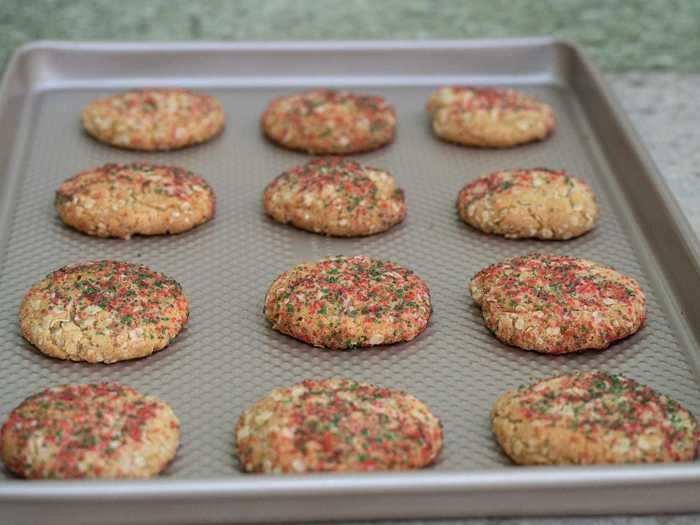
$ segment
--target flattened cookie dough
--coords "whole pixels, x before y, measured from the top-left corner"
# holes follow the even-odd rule
[[[241,414],[235,429],[235,450],[243,471],[261,473],[283,473],[403,470],[423,468],[433,463],[442,449],[443,439],[442,426],[426,405],[407,393],[347,379],[307,380],[287,388],[277,388]]]
[[[614,341],[630,336],[639,330],[645,321],[646,313],[645,295],[637,281],[607,266],[574,257],[533,254],[511,258],[490,266],[477,273],[470,282],[470,292],[474,300],[481,308],[485,324],[504,343],[525,349],[545,353],[560,354],[589,349],[605,349]]]
[[[338,256],[314,262],[303,263],[282,274],[272,283],[265,297],[264,313],[274,329],[312,345],[336,350],[383,345],[412,340],[426,328],[432,311],[430,293],[425,282],[409,270],[397,264],[362,256],[348,257]]]
[[[447,141],[472,146],[504,148],[544,139],[553,132],[555,125],[554,113],[548,105],[512,89],[502,89],[485,87],[450,86],[436,89],[429,97],[426,108],[431,115],[433,131],[439,137]]]
[[[314,154],[349,154],[375,150],[393,141],[396,123],[395,111],[382,97],[327,89],[315,89],[297,94],[276,98],[268,106],[261,118],[261,126],[266,136],[275,143],[287,148]]]
[[[163,88],[127,91],[91,101],[83,110],[81,116],[82,124],[87,133],[99,141],[122,148],[147,151],[173,150],[208,141],[221,132],[224,126],[225,116],[222,106],[214,97],[185,89]]]
[[[175,455],[179,440],[179,422],[168,405],[154,396],[146,396],[129,387],[116,384],[69,384],[49,388],[29,397],[12,411],[0,430],[0,449],[2,460],[11,471],[22,477],[32,479],[125,478],[150,478],[163,471]]]
[[[392,175],[385,171],[338,157],[315,159],[302,166],[296,167],[281,174],[266,187],[263,198],[265,212],[276,221],[282,223],[289,223],[298,228],[328,235],[349,237],[370,235],[385,231],[403,220],[406,213],[405,199],[402,190],[398,189]]]
[[[464,186],[457,199],[457,211],[464,222],[486,233],[502,235],[508,238],[531,238],[564,240],[579,236],[591,230],[598,219],[598,209],[593,191],[588,184],[562,171],[556,171],[543,168],[532,168],[497,172],[477,178]]]
[[[53,272],[30,288],[21,302],[19,317],[22,335],[40,351],[49,356],[65,360],[109,363],[147,356],[166,347],[178,334],[188,319],[188,302],[179,283],[142,265],[104,260],[70,265]]]
[[[213,217],[215,210],[215,197],[212,189],[204,179],[191,172],[178,167],[139,163],[127,164],[107,164],[78,174],[64,182],[56,193],[55,206],[60,217],[65,224],[90,235],[101,237],[117,237],[127,239],[135,234],[142,235],[175,234],[189,230]]]
[[[697,457],[700,434],[696,418],[674,400],[627,377],[599,372],[581,372],[553,377],[503,393],[495,403],[491,413],[492,429],[503,451],[517,464],[531,465],[674,462],[690,461]]]

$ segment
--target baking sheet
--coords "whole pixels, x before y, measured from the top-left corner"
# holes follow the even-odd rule
[[[359,518],[537,513],[669,510],[664,491],[624,504],[634,487],[676,484],[674,510],[700,510],[700,465],[531,469],[512,467],[492,438],[488,416],[491,403],[505,389],[560,372],[597,369],[627,374],[674,397],[696,414],[700,414],[697,336],[687,294],[698,287],[699,276],[683,266],[697,264],[695,247],[657,175],[621,121],[603,105],[610,102],[583,59],[570,46],[542,39],[528,41],[373,44],[223,45],[41,44],[22,51],[7,68],[0,124],[14,117],[18,125],[5,130],[6,168],[2,175],[2,260],[0,320],[0,415],[3,419],[23,398],[44,387],[67,382],[116,381],[167,400],[182,422],[182,443],[175,460],[162,477],[148,482],[22,482],[0,471],[0,513],[28,520],[32,513],[49,512],[62,524],[56,498],[83,517],[96,505],[102,510],[90,518],[103,523],[171,522],[268,519]],[[307,378],[339,375],[405,390],[427,403],[444,424],[445,448],[437,463],[426,472],[292,477],[242,475],[232,454],[233,427],[240,411],[271,390]],[[354,158],[391,171],[407,195],[407,220],[385,234],[359,239],[330,239],[273,223],[262,212],[261,193],[272,177],[310,157],[273,146],[260,135],[259,117],[270,98],[315,85],[346,87],[383,96],[397,108],[398,134],[392,146]],[[171,346],[149,358],[110,365],[90,365],[51,360],[36,351],[18,333],[17,312],[22,295],[32,283],[64,264],[100,257],[143,263],[180,281],[191,303],[190,323]],[[584,257],[611,265],[639,280],[648,298],[648,322],[640,332],[605,351],[551,357],[506,347],[487,331],[465,288],[473,273],[494,261],[535,251]],[[321,351],[271,330],[261,312],[265,290],[277,275],[298,262],[335,254],[362,254],[392,260],[413,269],[431,288],[434,311],[428,330],[411,343],[348,352]],[[90,238],[63,226],[52,207],[54,191],[65,178],[102,163],[135,161],[177,164],[205,176],[217,193],[216,219],[188,233],[167,237],[137,237],[127,241]],[[597,195],[602,217],[594,232],[567,242],[514,241],[479,233],[459,221],[453,203],[466,181],[498,169],[537,167],[563,168],[590,183]],[[209,144],[169,153],[132,153],[99,144],[81,132],[77,115],[87,101],[125,87],[172,84],[203,89],[220,99],[228,116],[225,133]],[[432,135],[423,104],[434,86],[454,82],[514,86],[554,106],[558,128],[550,140],[507,150],[478,150],[442,143]],[[585,490],[601,490],[605,497],[591,502]],[[422,498],[435,498],[441,505],[416,507]],[[527,495],[538,505],[512,507]],[[644,227],[654,209],[654,232]],[[190,501],[189,511],[171,503]],[[569,498],[555,494],[571,487]],[[681,272],[683,287],[673,286]]]

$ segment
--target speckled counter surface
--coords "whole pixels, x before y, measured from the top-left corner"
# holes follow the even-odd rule
[[[700,237],[700,100],[697,95],[700,91],[700,0],[470,0],[296,0],[213,0],[198,2],[190,0],[0,0],[0,65],[12,49],[26,41],[40,39],[99,40],[255,40],[346,39],[414,39],[500,37],[534,35],[553,35],[573,40],[605,71],[607,78],[695,230]],[[700,523],[700,514],[667,516],[444,521],[424,522],[429,525],[557,525],[688,525]],[[385,525],[419,525],[423,522],[381,522]]]
[[[0,62],[10,50],[24,42],[37,39],[103,40],[257,40],[352,39],[451,39],[550,35],[574,41],[604,69],[612,71],[659,70],[700,73],[700,1],[692,0],[205,0],[0,0]]]
[[[624,74],[608,74],[607,78],[646,146],[650,151],[654,160],[696,233],[700,238],[700,128],[698,124],[700,120],[700,74],[681,75],[672,73],[628,73]],[[700,515],[696,521],[700,523]]]

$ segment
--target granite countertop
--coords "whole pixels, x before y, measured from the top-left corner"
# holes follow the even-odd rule
[[[206,0],[1,0],[0,5],[0,63],[9,51],[25,41],[38,39],[159,40],[269,40],[340,39],[451,39],[551,35],[576,41],[603,69],[610,71],[660,70],[700,73],[700,2],[696,0],[490,0],[296,0]]]
[[[602,69],[696,232],[700,237],[700,104],[696,95],[700,92],[700,0],[628,0],[616,2],[601,0],[475,0],[468,3],[455,0],[299,0],[291,3],[283,0],[210,0],[202,3],[189,0],[77,0],[1,0],[0,5],[0,65],[14,48],[25,42],[38,39],[105,40],[261,40],[465,38],[552,35],[574,40]],[[700,514],[668,516],[522,519],[502,520],[430,521],[426,525],[552,525],[564,523],[572,525],[688,525],[700,522]],[[422,522],[400,522],[417,525]]]
[[[607,79],[612,85],[621,103],[651,154],[655,162],[696,233],[700,238],[700,146],[700,130],[698,126],[700,119],[700,103],[697,98],[700,91],[700,74],[654,73],[627,73],[623,74],[606,74]]]

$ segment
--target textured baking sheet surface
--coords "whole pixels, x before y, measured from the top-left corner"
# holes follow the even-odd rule
[[[240,476],[232,450],[232,428],[241,410],[271,390],[306,378],[342,375],[408,391],[426,402],[445,424],[445,448],[434,469],[442,472],[499,468],[509,464],[492,439],[488,416],[491,403],[504,389],[563,371],[598,369],[628,374],[671,395],[700,415],[700,390],[687,353],[674,333],[674,325],[660,300],[660,280],[637,259],[638,248],[620,213],[621,198],[572,91],[559,85],[521,87],[554,106],[559,128],[549,141],[507,150],[474,150],[443,143],[432,137],[423,107],[431,87],[371,86],[363,90],[385,96],[398,109],[398,134],[394,145],[356,159],[390,170],[407,193],[407,221],[386,233],[357,240],[325,238],[271,222],[262,212],[261,194],[266,184],[284,169],[309,160],[307,156],[277,148],[260,137],[258,118],[270,98],[295,89],[214,88],[206,90],[222,100],[228,117],[226,132],[212,143],[176,152],[153,154],[122,151],[94,142],[79,130],[78,111],[92,98],[112,91],[70,88],[36,93],[31,101],[30,130],[18,167],[19,185],[0,284],[0,353],[0,417],[4,418],[23,398],[44,387],[66,382],[116,381],[159,396],[171,404],[182,423],[182,444],[165,477],[190,479]],[[149,358],[110,365],[88,365],[48,359],[36,351],[19,335],[17,313],[22,295],[33,282],[64,264],[103,257],[144,263],[180,281],[191,303],[191,322],[170,347]],[[546,356],[505,347],[487,331],[465,288],[470,277],[484,266],[504,258],[534,251],[582,256],[612,265],[640,281],[648,297],[649,320],[640,333],[603,351],[564,356]],[[393,260],[411,268],[429,284],[435,309],[428,330],[411,343],[347,352],[332,352],[314,348],[272,331],[261,313],[264,294],[272,279],[295,263],[334,254],[363,254]],[[170,237],[134,238],[128,241],[93,239],[62,226],[53,209],[53,193],[64,178],[104,162],[144,161],[177,164],[206,176],[218,195],[215,220],[186,234]],[[540,166],[563,168],[591,183],[598,196],[602,221],[592,233],[567,242],[515,241],[480,234],[459,221],[454,206],[457,192],[469,179],[497,169]]]

